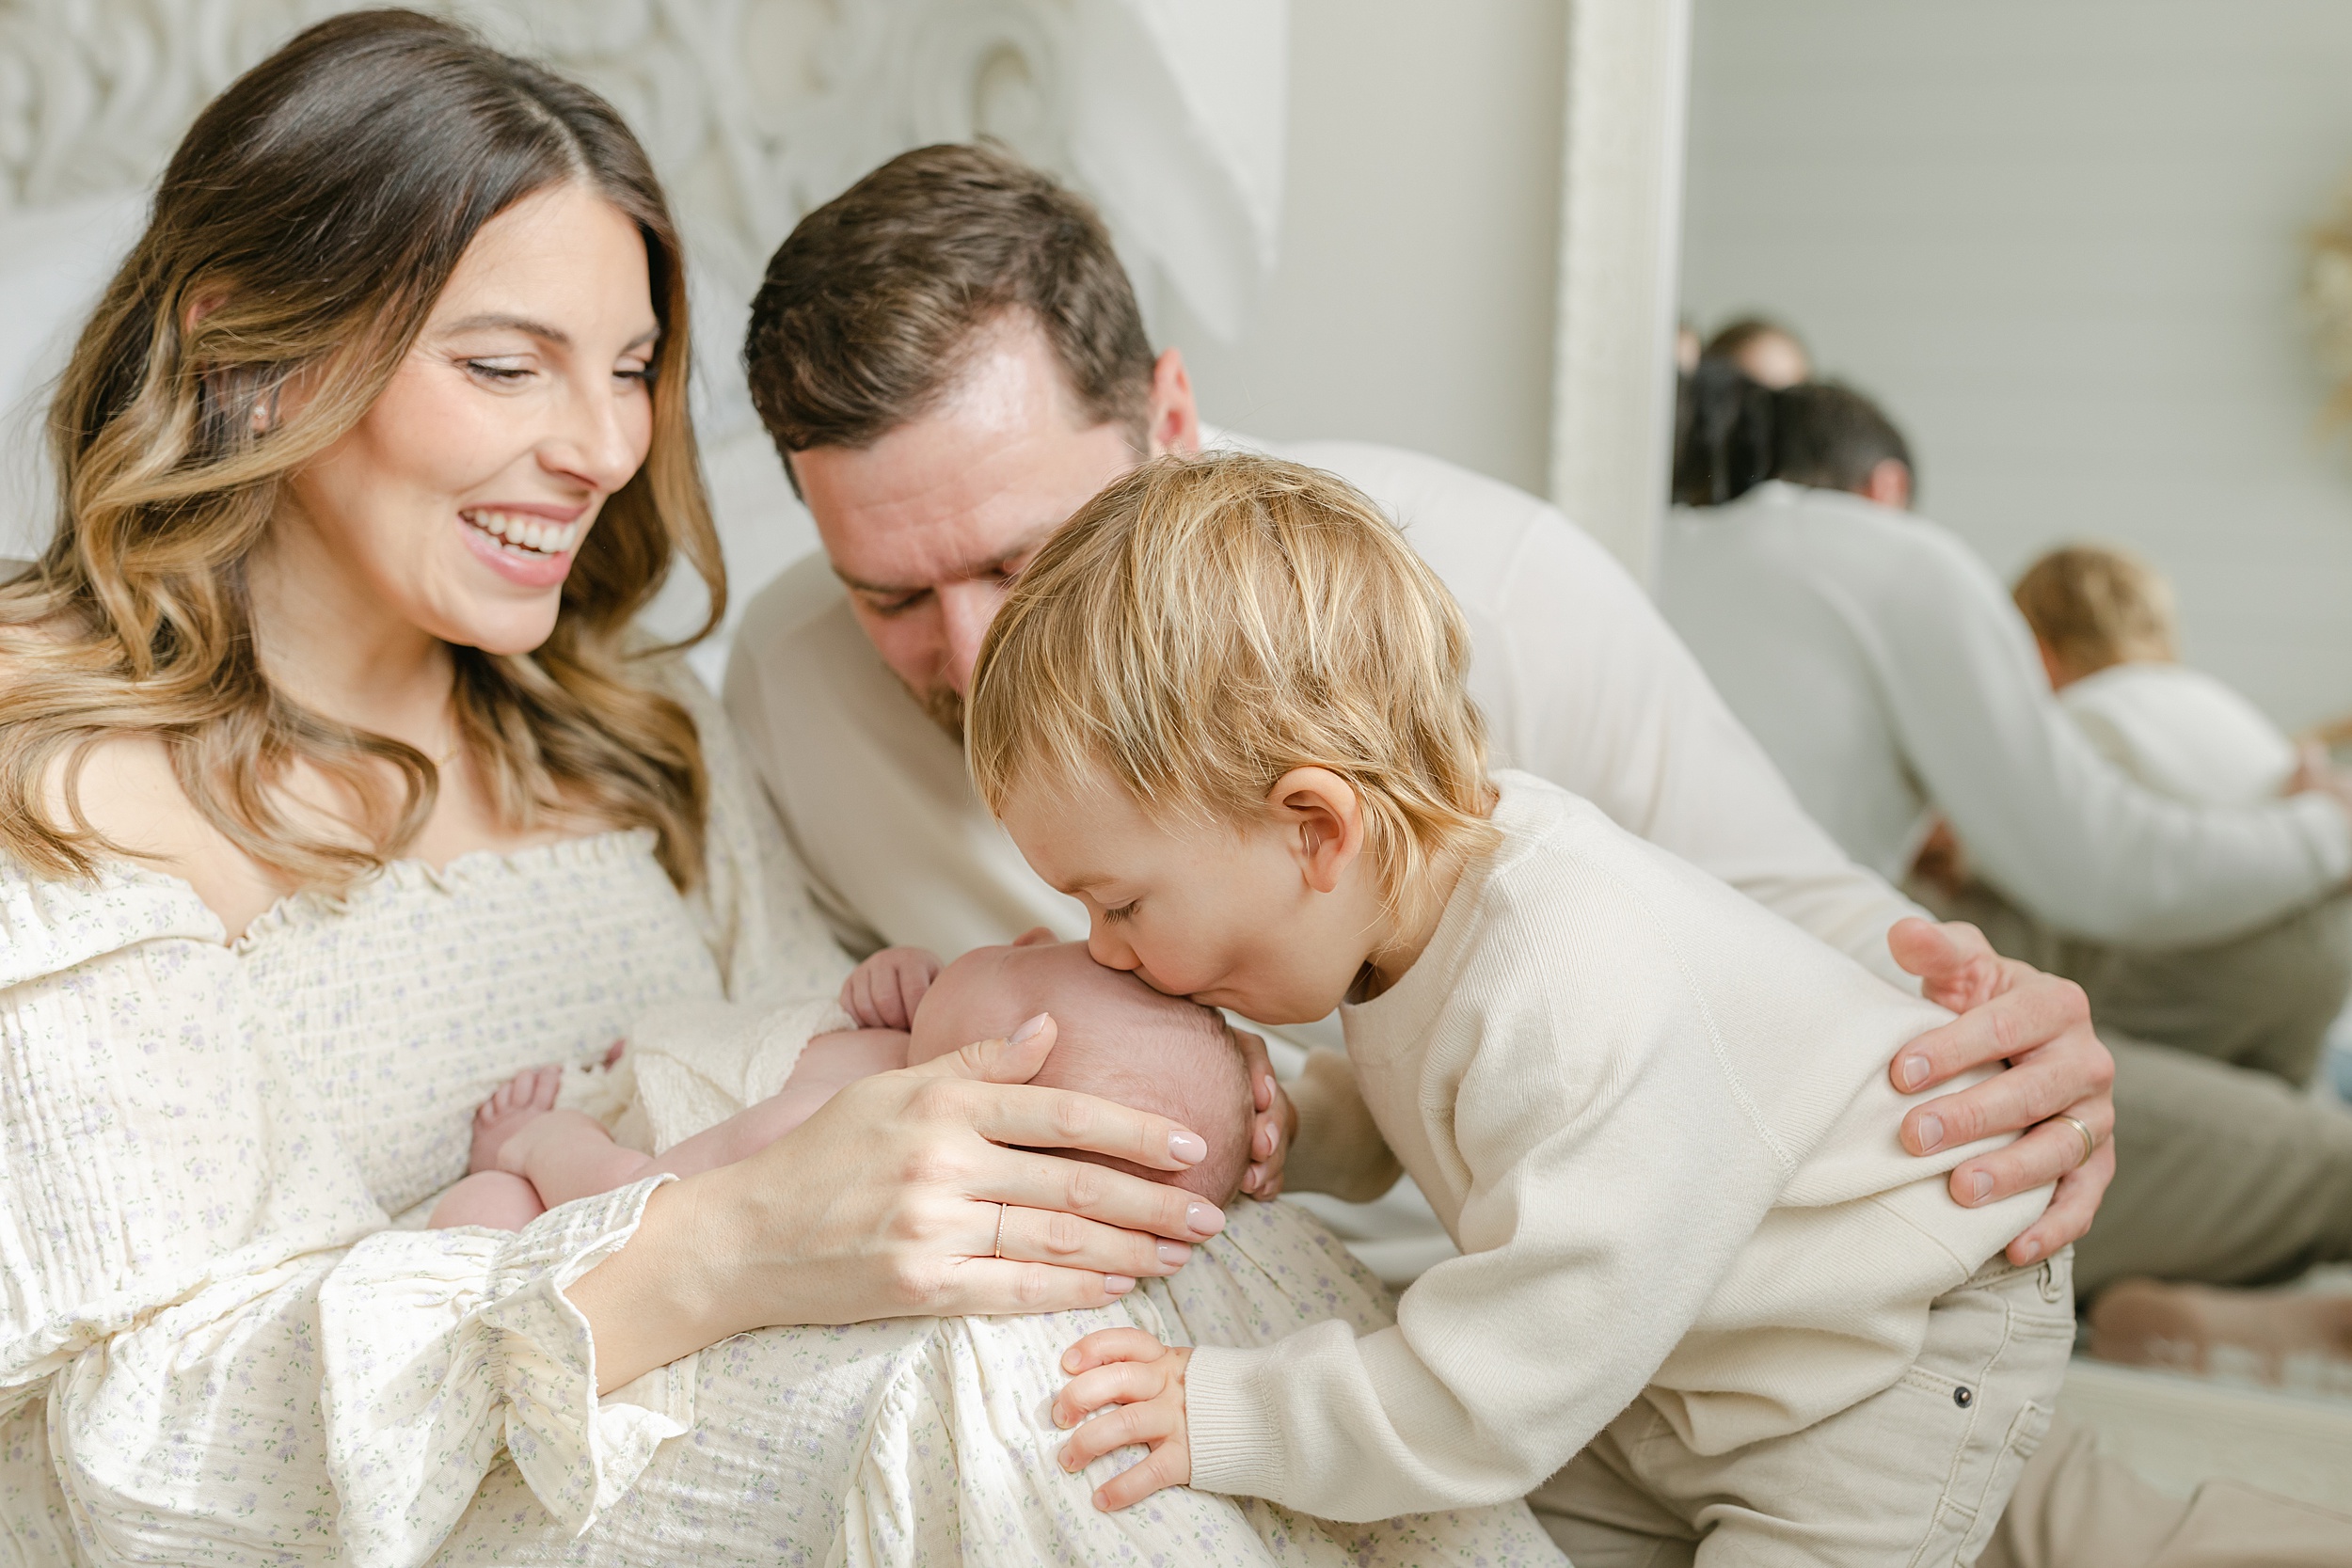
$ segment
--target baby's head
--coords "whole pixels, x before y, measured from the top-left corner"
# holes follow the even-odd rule
[[[910,1065],[930,1060],[975,1041],[1006,1037],[1023,1022],[1043,1011],[1056,1021],[1056,1043],[1034,1084],[1089,1094],[1168,1117],[1200,1135],[1208,1145],[1208,1157],[1186,1171],[1172,1173],[1084,1152],[1057,1151],[1180,1186],[1222,1206],[1237,1193],[1248,1164],[1254,1100],[1239,1045],[1216,1011],[1153,990],[1135,976],[1096,964],[1082,943],[1059,943],[1040,930],[1009,946],[976,948],[941,970],[916,1009],[909,1050]]]
[[[1322,1018],[1435,915],[1466,859],[1494,843],[1483,724],[1465,689],[1470,641],[1458,608],[1402,534],[1366,498],[1332,475],[1251,453],[1153,460],[1105,489],[1059,530],[1024,571],[990,626],[974,672],[966,746],[977,788],[1041,876],[1089,906],[1094,958],[1136,973],[1155,989],[1276,1024]]]
[[[2013,598],[2036,638],[2054,689],[2125,662],[2169,662],[2176,657],[2173,595],[2169,584],[2151,564],[2124,549],[2081,544],[2059,548],[2042,557],[2017,581]]]

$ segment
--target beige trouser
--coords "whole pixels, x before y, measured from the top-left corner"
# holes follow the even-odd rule
[[[1980,887],[1954,901],[1915,887],[1940,913],[1979,923],[1996,949],[2084,982],[2102,1036],[2116,1056],[2116,1174],[2090,1233],[2076,1245],[2074,1284],[2085,1299],[2119,1278],[2140,1275],[2230,1285],[2260,1285],[2290,1279],[2319,1263],[2352,1261],[2352,1117],[2311,1101],[2297,1088],[2310,1075],[2324,1032],[2342,1004],[2345,965],[2352,962],[2352,900],[2339,897],[2231,944],[2163,957],[2124,952],[2056,936]]]
[[[1692,1452],[1648,1400],[1638,1400],[1563,1470],[1529,1497],[1529,1504],[1578,1568],[1657,1568],[1690,1564],[1822,1565],[1917,1568],[1973,1562],[1983,1549],[2049,1422],[2074,1335],[2068,1257],[2064,1254],[2042,1264],[2015,1269],[1998,1259],[1932,1305],[1921,1354],[1894,1386],[1801,1432],[1709,1457]]]
[[[2352,1517],[2232,1482],[2209,1481],[2188,1499],[2161,1493],[2098,1449],[2094,1434],[2059,1418],[2024,1472],[2007,1512],[1979,1561],[1979,1568],[2322,1568],[2352,1565]]]

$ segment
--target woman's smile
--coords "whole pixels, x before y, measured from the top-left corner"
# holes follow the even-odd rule
[[[460,509],[458,518],[466,542],[476,557],[505,579],[522,587],[543,589],[560,584],[569,573],[578,546],[593,519],[592,507],[499,502]]]

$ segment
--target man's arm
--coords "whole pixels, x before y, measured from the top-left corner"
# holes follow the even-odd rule
[[[1907,760],[1988,882],[2054,927],[2097,941],[2160,946],[2200,946],[2243,934],[2317,901],[2352,876],[2352,823],[2334,798],[2319,793],[2242,809],[2201,806],[2156,795],[2108,762],[2051,698],[2023,622],[1991,572],[1958,540],[1923,526],[1916,533],[1915,569],[1890,576],[1869,613],[1874,669]]]

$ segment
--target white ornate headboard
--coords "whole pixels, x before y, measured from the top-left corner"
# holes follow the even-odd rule
[[[803,522],[752,423],[734,361],[744,312],[769,253],[798,218],[898,150],[990,134],[1087,190],[1103,208],[1150,309],[1157,287],[1173,287],[1203,324],[1231,336],[1272,267],[1281,199],[1288,19],[1283,0],[430,0],[421,8],[463,17],[502,45],[544,59],[605,93],[636,129],[666,180],[694,258],[705,436],[736,576],[746,592],[807,543]],[[352,6],[347,0],[0,0],[0,393],[14,448],[0,491],[0,556],[20,552],[47,524],[26,447],[40,384],[136,227],[138,200],[189,121],[211,95],[299,26]]]

